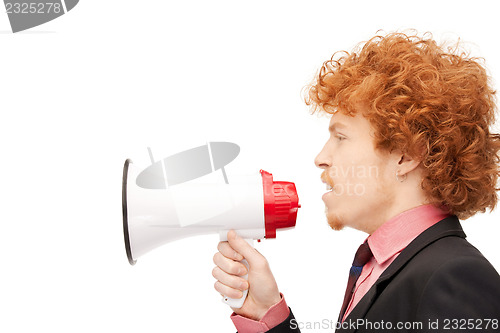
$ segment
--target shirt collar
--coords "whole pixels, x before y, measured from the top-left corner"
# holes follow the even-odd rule
[[[378,228],[373,234],[369,236],[367,240],[375,259],[379,265],[383,263],[396,254],[402,251],[408,244],[425,230],[450,215],[444,211],[432,204],[418,206],[403,212],[393,217]]]

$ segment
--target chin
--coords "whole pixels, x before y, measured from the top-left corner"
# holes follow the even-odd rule
[[[334,230],[339,231],[344,229],[345,225],[345,224],[342,218],[338,215],[334,213],[328,213],[327,211],[326,215],[329,226]]]

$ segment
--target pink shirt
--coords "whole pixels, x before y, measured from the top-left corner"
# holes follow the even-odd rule
[[[392,218],[381,226],[371,235],[367,238],[373,257],[363,268],[362,272],[357,282],[353,296],[342,320],[346,318],[352,310],[385,270],[406,246],[425,230],[450,215],[433,205],[429,204],[416,207],[400,214]],[[239,333],[251,333],[264,332],[276,326],[285,320],[289,314],[289,309],[282,294],[282,300],[269,309],[260,321],[255,321],[232,313],[231,318],[235,326]]]
[[[279,324],[285,320],[288,316],[290,311],[285,301],[283,294],[280,294],[282,298],[281,301],[271,307],[262,318],[259,322],[233,313],[230,318],[231,318],[238,332],[239,333],[256,333],[265,332],[271,329]]]
[[[392,218],[381,226],[371,235],[367,239],[368,243],[373,254],[373,258],[368,263],[364,265],[362,272],[356,283],[355,290],[342,321],[347,317],[352,310],[373,285],[383,272],[395,259],[403,249],[425,230],[450,215],[431,204],[419,206],[403,212]]]

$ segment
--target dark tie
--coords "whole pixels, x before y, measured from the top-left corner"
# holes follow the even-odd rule
[[[349,272],[349,277],[345,295],[343,303],[339,317],[338,322],[342,322],[343,318],[353,294],[356,282],[361,274],[363,266],[371,259],[373,255],[366,240],[358,249],[355,255],[352,266]]]

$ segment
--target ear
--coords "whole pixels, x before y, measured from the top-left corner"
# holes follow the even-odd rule
[[[401,154],[398,163],[397,168],[396,170],[400,173],[398,174],[402,176],[405,175],[414,170],[419,166],[422,160],[421,158],[414,158],[407,154]]]

